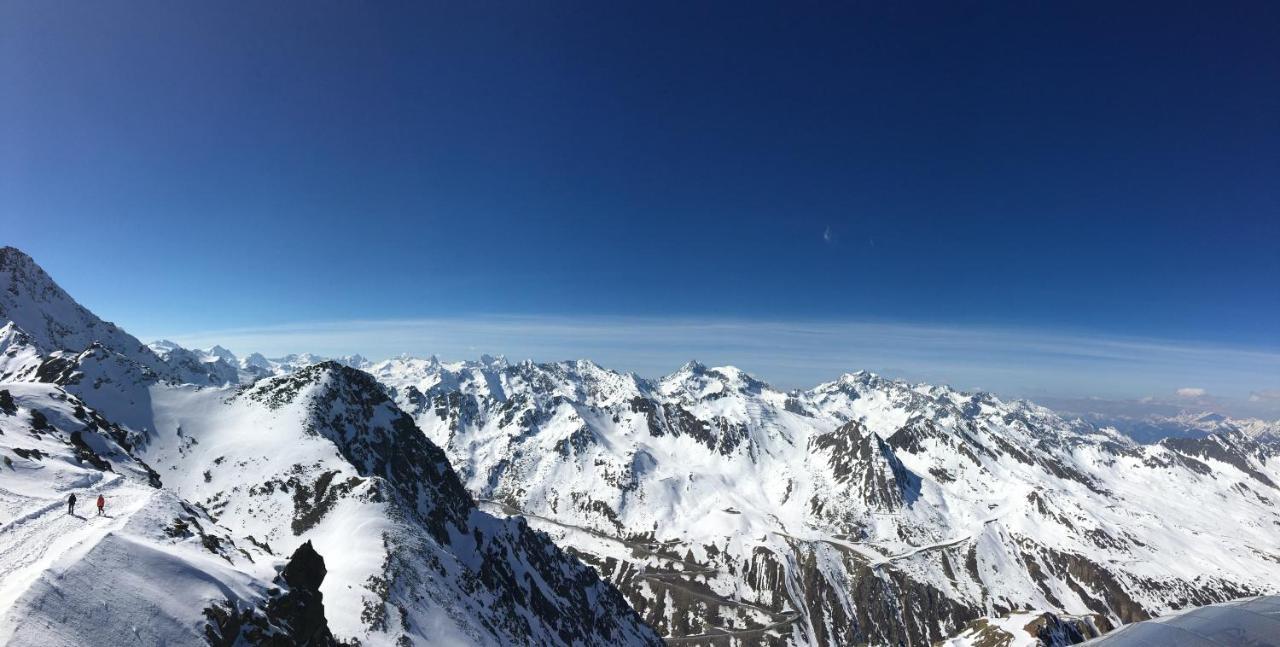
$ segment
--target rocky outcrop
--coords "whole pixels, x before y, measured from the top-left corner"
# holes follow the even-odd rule
[[[244,644],[271,647],[343,647],[347,644],[335,639],[328,626],[320,587],[327,573],[323,557],[316,552],[310,542],[305,542],[297,548],[276,579],[279,588],[273,590],[265,603],[257,607],[238,609],[233,601],[205,608],[206,624],[206,639],[211,647],[231,647]]]

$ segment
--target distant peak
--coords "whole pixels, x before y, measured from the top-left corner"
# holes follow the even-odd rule
[[[10,321],[0,328],[0,341],[8,342],[12,342],[25,345],[35,345],[31,337],[20,327],[14,322]]]
[[[1226,416],[1215,412],[1204,412],[1195,417],[1198,422],[1219,422],[1227,420]]]
[[[681,372],[701,373],[706,371],[707,367],[698,361],[691,359],[681,366],[679,370]]]
[[[870,383],[881,379],[879,375],[866,370],[860,370],[853,372],[841,375],[838,381],[842,383]]]
[[[342,356],[339,360],[343,363],[354,368],[361,368],[370,364],[369,360],[362,355],[358,354]]]
[[[604,370],[602,366],[590,359],[580,359],[573,362],[579,369],[600,370]]]
[[[237,360],[236,356],[228,349],[219,345],[214,345],[203,352],[209,355],[233,363]]]
[[[503,368],[509,365],[507,358],[501,354],[495,357],[487,354],[482,354],[479,360],[482,365],[488,368]]]

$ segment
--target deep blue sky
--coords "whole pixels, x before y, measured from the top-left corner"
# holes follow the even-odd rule
[[[817,6],[692,3],[77,3],[9,1],[0,6],[0,211],[5,241],[26,249],[86,306],[148,337],[296,322],[504,315],[607,316],[990,326],[1280,350],[1280,5],[1273,3],[876,3]]]

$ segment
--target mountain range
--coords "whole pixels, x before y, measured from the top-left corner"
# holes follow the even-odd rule
[[[80,307],[23,253],[8,247],[0,252],[0,316],[9,321],[0,333],[0,470],[0,645],[246,644],[351,645],[472,644],[657,645],[661,641],[612,585],[521,519],[481,512],[444,456],[367,373],[333,361],[261,368],[289,372],[240,383],[239,367],[173,346],[153,349]],[[83,517],[63,511],[70,494],[82,500]],[[106,498],[106,516],[88,512],[97,494]]]
[[[1280,448],[1267,428],[1198,417],[1204,432],[1142,444],[1116,428],[1021,401],[855,372],[806,390],[781,390],[739,369],[689,363],[663,378],[647,379],[582,360],[552,363],[400,357],[384,361],[297,355],[274,359],[162,342],[146,344],[81,307],[23,252],[4,247],[0,265],[0,478],[0,644],[25,644],[44,634],[55,644],[191,644],[655,644],[892,645],[1070,644],[1174,610],[1278,591],[1280,555],[1272,540],[1280,529]],[[72,492],[88,503],[103,492],[111,515],[75,517],[61,509]]]

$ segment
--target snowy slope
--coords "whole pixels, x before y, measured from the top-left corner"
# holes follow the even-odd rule
[[[81,351],[97,341],[146,367],[154,369],[161,365],[158,357],[139,341],[110,322],[105,322],[76,302],[51,279],[29,256],[12,247],[2,247],[0,251],[0,320],[14,323],[29,335],[35,345],[45,351],[62,350]]]
[[[666,636],[725,636],[801,644],[927,644],[963,631],[972,620],[1042,610],[1087,617],[1101,629],[1182,607],[1275,590],[1280,563],[1272,538],[1280,524],[1280,452],[1239,433],[1142,447],[1117,433],[1066,420],[1036,405],[855,373],[807,391],[782,392],[732,367],[710,368],[692,362],[666,378],[651,382],[584,362],[542,364],[489,361],[454,363],[400,357],[369,368],[432,440],[446,450],[473,494],[497,511],[519,512],[591,561],[621,587],[636,608]]]
[[[327,628],[339,637],[368,645],[435,644],[657,644],[657,638],[611,586],[520,520],[499,519],[477,509],[443,456],[365,373],[331,362],[241,388],[167,384],[146,378],[150,371],[96,346],[78,356],[59,352],[45,358],[35,376],[49,382],[0,384],[15,393],[20,413],[31,389],[47,392],[46,400],[63,401],[61,419],[92,420],[109,440],[85,436],[98,455],[123,461],[114,471],[136,471],[135,479],[165,486],[153,493],[77,468],[70,477],[60,473],[63,461],[30,467],[41,478],[21,488],[3,479],[3,490],[14,493],[14,516],[39,501],[39,521],[10,536],[24,577],[46,576],[59,562],[22,557],[77,522],[58,516],[66,491],[98,483],[99,489],[81,495],[83,507],[100,490],[126,515],[89,534],[68,536],[76,558],[69,563],[90,583],[102,570],[145,561],[148,569],[116,587],[164,589],[146,573],[186,573],[195,599],[179,601],[196,618],[180,618],[188,631],[202,632],[209,622],[202,610],[217,605],[240,609],[273,604],[263,593],[275,574],[270,568],[231,564],[248,573],[209,571],[205,562],[156,550],[150,543],[172,531],[159,522],[185,514],[198,517],[211,534],[220,527],[223,546],[248,546],[264,564],[276,562],[307,544],[323,556],[329,574],[317,591],[328,601]],[[31,603],[42,609],[54,595],[60,615],[72,613],[90,598],[67,600],[63,589],[53,589]],[[8,453],[20,470],[31,456],[38,462],[53,450],[23,443]],[[19,604],[10,613],[32,632],[49,621]],[[167,506],[140,525],[129,521],[157,499]],[[139,425],[121,427],[89,407],[88,401]],[[94,644],[72,627],[64,644]],[[199,582],[231,593],[213,599]],[[238,588],[222,583],[223,575],[244,581]],[[160,636],[174,637],[176,629],[152,628]],[[63,446],[75,444],[59,436],[51,446]],[[82,387],[85,402],[67,389]],[[241,590],[256,583],[255,596]],[[44,428],[28,416],[27,426]]]
[[[4,312],[15,319],[0,329],[0,480],[0,644],[337,644],[337,639],[365,645],[654,645],[660,641],[611,585],[522,520],[493,516],[478,509],[439,448],[435,447],[368,374],[339,363],[297,356],[269,368],[283,374],[238,387],[230,377],[207,381],[236,359],[223,349],[191,351],[169,343],[152,350],[78,306],[20,251],[6,250],[4,269],[18,286]],[[85,516],[99,492],[107,498],[109,516]],[[78,494],[80,517],[65,514],[65,499]],[[17,321],[48,325],[39,335],[27,333]]]
[[[43,362],[44,358],[33,338],[11,322],[7,322],[0,330],[0,381],[20,381],[33,378]]]
[[[205,505],[219,522],[241,530],[279,553],[310,540],[329,565],[330,577],[322,591],[331,602],[329,622],[337,636],[357,638],[364,644],[428,644],[442,634],[467,643],[544,644],[650,644],[657,641],[616,591],[519,520],[498,519],[477,510],[438,448],[434,447],[367,374],[330,361],[239,389],[155,388],[152,392],[155,432],[141,452],[179,493]]]
[[[29,256],[14,247],[2,247],[0,251],[0,322],[10,322],[26,334],[24,342],[44,353],[60,351],[79,353],[93,346],[103,348],[151,371],[155,377],[169,382],[219,385],[234,381],[236,370],[222,361],[203,362],[184,350],[163,356],[114,324],[102,320],[72,298]]]
[[[268,618],[265,610],[272,601],[290,597],[274,579],[280,562],[213,521],[203,511],[162,488],[158,476],[128,451],[136,436],[114,424],[59,387],[46,384],[0,383],[0,564],[0,644],[31,645],[201,644],[210,628],[206,610],[225,605],[257,619],[266,629],[283,637],[293,634],[282,616]],[[99,494],[105,498],[105,515],[97,515],[92,503]],[[68,512],[67,498],[72,493],[79,499],[73,515]]]

